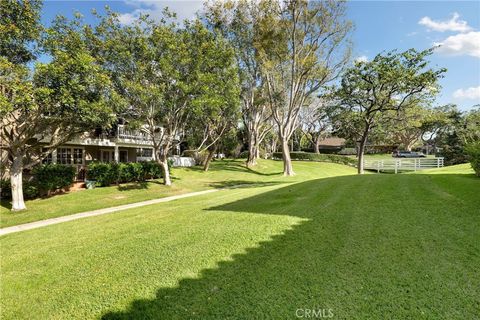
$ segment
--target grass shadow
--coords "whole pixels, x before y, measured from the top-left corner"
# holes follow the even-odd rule
[[[127,310],[106,312],[101,319],[294,319],[307,310],[331,309],[335,318],[408,319],[421,317],[446,318],[454,317],[469,318],[475,317],[480,289],[472,279],[478,279],[477,267],[480,263],[480,256],[469,252],[473,248],[479,249],[478,233],[480,222],[477,210],[480,202],[471,188],[480,188],[480,181],[461,176],[454,177],[418,175],[369,175],[328,178],[294,184],[204,210],[217,214],[253,214],[291,216],[302,218],[290,228],[253,248],[246,249],[245,253],[232,256],[230,261],[220,261],[216,268],[203,270],[196,279],[186,278],[181,280],[175,288],[159,288],[154,299],[141,299],[133,301]],[[458,277],[458,270],[462,270],[463,277]]]
[[[209,184],[209,187],[216,188],[216,189],[231,188],[247,188],[262,187],[283,184],[288,183],[285,181],[258,181],[238,180],[227,180],[225,181],[213,182]]]

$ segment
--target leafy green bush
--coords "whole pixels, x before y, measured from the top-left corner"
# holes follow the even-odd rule
[[[356,165],[356,160],[345,156],[333,154],[322,154],[302,152],[290,152],[291,160],[304,160],[311,161],[328,162],[337,163],[354,166]],[[274,152],[273,155],[273,159],[282,159],[282,152]]]
[[[466,146],[465,150],[472,167],[476,174],[476,175],[480,177],[480,141],[477,141]]]
[[[157,162],[153,161],[147,161],[139,163],[142,165],[143,175],[143,180],[150,179],[157,179],[162,177],[162,171],[160,166]]]
[[[337,153],[340,155],[356,155],[357,153],[356,149],[354,148],[344,148]]]
[[[93,162],[88,165],[87,175],[87,179],[96,181],[97,185],[102,186],[108,186],[118,181],[118,164],[114,163],[107,163]]]
[[[247,150],[240,152],[240,155],[239,153],[238,158],[243,159],[247,159],[249,155],[249,151]]]
[[[147,162],[129,163],[104,163],[94,162],[88,165],[87,178],[90,180],[95,180],[98,186],[108,186],[115,183],[120,183],[144,181],[148,179],[156,179],[162,177],[161,165],[154,161],[145,161]],[[171,162],[169,159],[169,167],[171,167]]]
[[[27,199],[32,199],[36,198],[40,196],[40,193],[37,186],[36,186],[34,182],[24,181],[23,182],[23,190],[24,198]],[[1,188],[0,194],[2,199],[10,199],[12,198],[11,189],[11,183],[10,179],[3,179],[5,180],[0,180],[0,190]]]
[[[32,171],[33,177],[33,184],[43,194],[48,194],[53,191],[68,188],[74,181],[76,171],[74,167],[65,165],[57,164],[44,164],[34,167]],[[24,193],[26,193],[26,189],[24,185]],[[31,194],[34,194],[33,188]]]
[[[1,180],[0,181],[0,197],[3,199],[11,199],[11,183],[10,179],[3,179]]]

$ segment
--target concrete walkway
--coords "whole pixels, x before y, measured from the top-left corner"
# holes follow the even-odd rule
[[[210,189],[207,190],[195,192],[172,196],[156,199],[133,203],[119,206],[95,210],[64,216],[18,225],[0,229],[0,236],[4,235],[42,227],[83,218],[106,214],[125,210],[159,203],[167,202],[179,199],[216,192],[223,189]]]

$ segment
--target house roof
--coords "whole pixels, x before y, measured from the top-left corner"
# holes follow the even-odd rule
[[[344,146],[345,144],[345,139],[336,137],[331,137],[323,139],[319,142],[319,146],[338,147]]]

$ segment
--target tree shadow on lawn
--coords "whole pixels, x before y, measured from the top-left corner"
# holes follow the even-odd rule
[[[197,279],[182,279],[176,288],[160,288],[154,300],[135,300],[126,311],[105,313],[101,319],[295,319],[299,315],[304,316],[306,309],[331,309],[335,318],[409,319],[420,317],[474,317],[480,294],[479,288],[473,284],[480,257],[468,253],[469,248],[478,248],[478,239],[470,237],[480,224],[474,213],[478,200],[473,197],[470,203],[451,201],[447,203],[440,198],[444,195],[429,190],[432,177],[425,175],[369,175],[365,176],[347,176],[315,180],[294,184],[206,210],[220,214],[287,215],[300,218],[299,223],[253,248],[246,249],[246,253],[233,255],[232,261],[220,261],[217,268],[203,270]],[[448,192],[455,189],[457,184],[473,184],[469,187],[479,187],[479,182],[464,176],[452,180]],[[458,270],[462,270],[464,276],[458,277]],[[417,208],[414,213],[409,207]]]
[[[238,180],[224,180],[226,181],[213,182],[209,184],[209,187],[216,188],[216,189],[233,188],[246,188],[261,187],[270,186],[288,183],[288,181],[258,181]]]
[[[230,171],[246,173],[251,173],[256,175],[265,176],[272,176],[281,175],[283,172],[264,173],[259,171],[254,170],[246,166],[244,162],[240,162],[237,160],[218,160],[214,162],[219,162],[214,166],[210,166],[209,171],[207,172],[224,171]],[[187,167],[188,170],[200,172],[204,172],[203,167],[199,166],[195,166],[193,167]]]

